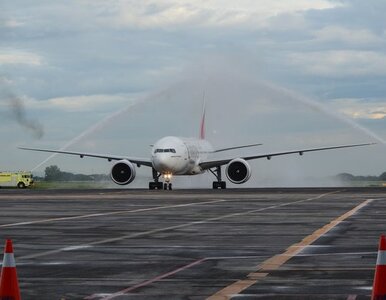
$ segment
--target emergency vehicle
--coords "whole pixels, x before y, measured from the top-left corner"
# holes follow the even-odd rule
[[[31,172],[25,172],[22,171],[18,172],[0,172],[0,187],[14,187],[23,188],[30,187],[33,183],[33,176]]]

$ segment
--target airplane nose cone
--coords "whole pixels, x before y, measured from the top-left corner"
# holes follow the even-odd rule
[[[156,168],[160,171],[165,172],[173,172],[173,164],[172,160],[169,156],[163,155],[158,155],[155,161]]]

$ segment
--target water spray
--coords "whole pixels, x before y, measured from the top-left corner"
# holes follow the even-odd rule
[[[262,82],[267,86],[271,88],[287,94],[293,99],[302,103],[312,108],[314,108],[331,117],[349,125],[353,128],[360,131],[369,136],[375,139],[382,144],[386,146],[386,140],[381,137],[369,129],[363,126],[356,122],[352,119],[345,116],[337,112],[333,112],[328,110],[326,106],[320,103],[300,95],[286,88],[280,87],[268,82]]]
[[[65,150],[69,147],[78,142],[82,139],[91,134],[98,131],[99,130],[105,126],[110,122],[119,116],[126,112],[135,105],[141,101],[134,101],[124,108],[113,113],[107,116],[100,121],[93,125],[88,128],[81,133],[77,136],[68,142],[58,150],[62,151]],[[34,167],[31,171],[34,171],[43,165],[58,154],[59,153],[55,153],[53,154],[52,154],[43,161]]]
[[[63,151],[67,149],[71,146],[75,144],[89,135],[94,133],[108,125],[112,121],[123,114],[129,111],[133,107],[139,104],[150,100],[156,97],[160,97],[167,93],[170,89],[170,88],[143,98],[135,99],[128,105],[122,109],[119,110],[107,116],[95,124],[91,126],[85,130],[77,136],[68,142],[58,150]],[[43,161],[34,167],[31,171],[34,171],[46,163],[59,153],[52,154]]]

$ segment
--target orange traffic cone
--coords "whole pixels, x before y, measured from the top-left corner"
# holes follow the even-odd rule
[[[372,296],[371,300],[386,300],[386,237],[383,235],[381,235],[379,243],[379,248],[378,253],[375,273],[373,287]]]
[[[17,275],[12,242],[11,240],[6,240],[4,255],[3,263],[1,272],[0,285],[0,300],[21,300],[20,293]]]

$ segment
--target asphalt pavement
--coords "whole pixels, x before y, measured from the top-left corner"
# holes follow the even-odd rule
[[[153,191],[113,189],[109,190],[0,190],[0,245],[9,237],[13,240],[22,299],[97,299],[260,299],[370,299],[379,236],[386,231],[386,188],[300,188],[296,189],[254,189]]]

